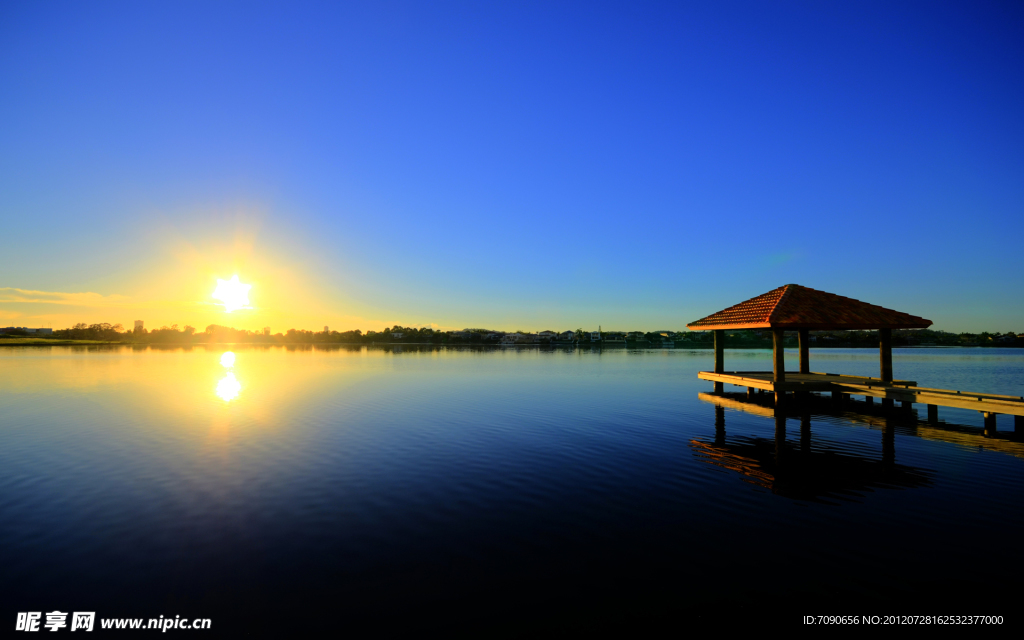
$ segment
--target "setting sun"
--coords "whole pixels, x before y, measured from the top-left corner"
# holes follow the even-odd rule
[[[212,295],[213,298],[221,301],[228,313],[239,309],[248,308],[249,303],[248,296],[248,292],[252,285],[241,284],[236,274],[231,279],[226,281],[221,279],[217,280],[218,284],[216,289]]]

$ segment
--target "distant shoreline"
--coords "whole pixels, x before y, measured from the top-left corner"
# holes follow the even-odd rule
[[[499,344],[416,342],[276,342],[270,343],[250,342],[147,343],[115,341],[70,340],[29,338],[25,339],[0,339],[0,347],[81,346],[112,346],[170,348],[216,347],[233,346],[255,346],[266,347],[299,345],[322,348],[361,347],[392,347],[417,346],[506,349],[537,348],[554,349],[579,348],[596,348],[620,350],[714,350],[713,343],[657,347],[622,344],[606,345],[591,343],[583,343],[570,345],[528,344],[503,345]],[[899,345],[893,349],[989,349],[993,348],[1020,349],[1024,347],[1001,345]],[[878,346],[838,345],[814,345],[810,349],[858,349],[876,351]],[[753,350],[772,351],[772,346],[742,345],[726,345],[726,350]],[[786,349],[798,349],[796,345],[788,345]]]

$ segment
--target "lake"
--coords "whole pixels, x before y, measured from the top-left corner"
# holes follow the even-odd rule
[[[209,617],[213,630],[228,634],[442,627],[510,634],[540,628],[595,629],[669,622],[680,631],[697,622],[798,626],[805,615],[1000,615],[1014,622],[1022,564],[1024,441],[1015,437],[1012,416],[999,416],[997,436],[984,436],[978,412],[940,408],[940,423],[929,426],[921,404],[910,414],[820,400],[793,404],[777,419],[770,408],[727,393],[724,407],[700,395],[713,389],[696,374],[713,366],[711,350],[246,347],[230,345],[213,348],[24,347],[0,349],[0,561],[4,616],[26,611],[96,611],[98,618]],[[894,376],[927,386],[1024,396],[1024,352],[1012,349],[895,349]],[[877,350],[811,349],[812,370],[878,376]],[[771,351],[726,350],[726,370],[771,369]]]

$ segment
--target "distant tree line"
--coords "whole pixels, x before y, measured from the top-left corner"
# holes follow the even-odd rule
[[[10,328],[3,330],[7,335],[24,335],[61,340],[84,340],[142,344],[194,344],[227,343],[282,344],[300,343],[385,344],[417,343],[436,344],[484,344],[496,342],[508,332],[478,328],[455,331],[438,331],[428,328],[393,326],[380,331],[313,331],[290,329],[284,333],[257,332],[212,324],[200,332],[188,324],[181,328],[176,324],[155,329],[125,330],[122,325],[105,323],[91,324],[79,323],[70,328],[57,330],[50,335],[30,334]],[[924,329],[920,330],[895,330],[892,337],[894,346],[965,346],[1024,347],[1024,334],[1009,333],[956,333]],[[812,347],[878,347],[878,331],[811,331]],[[628,340],[647,342],[674,340],[677,346],[709,346],[712,342],[712,333],[683,331],[650,333],[630,332]],[[771,348],[771,330],[726,330],[726,345],[735,348]],[[591,333],[581,329],[574,331],[575,339],[584,343],[591,341]],[[786,332],[786,344],[796,345],[797,333]]]

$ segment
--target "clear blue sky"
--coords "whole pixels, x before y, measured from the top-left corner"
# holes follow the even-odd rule
[[[449,327],[670,329],[790,281],[928,317],[942,330],[1024,331],[1024,9],[1022,3],[704,2],[699,3],[491,2],[239,3],[179,2],[4,2],[0,13],[0,324],[94,322],[205,323],[212,315],[202,298],[213,275],[254,280],[252,315],[228,318],[237,326],[374,328],[393,323]]]

